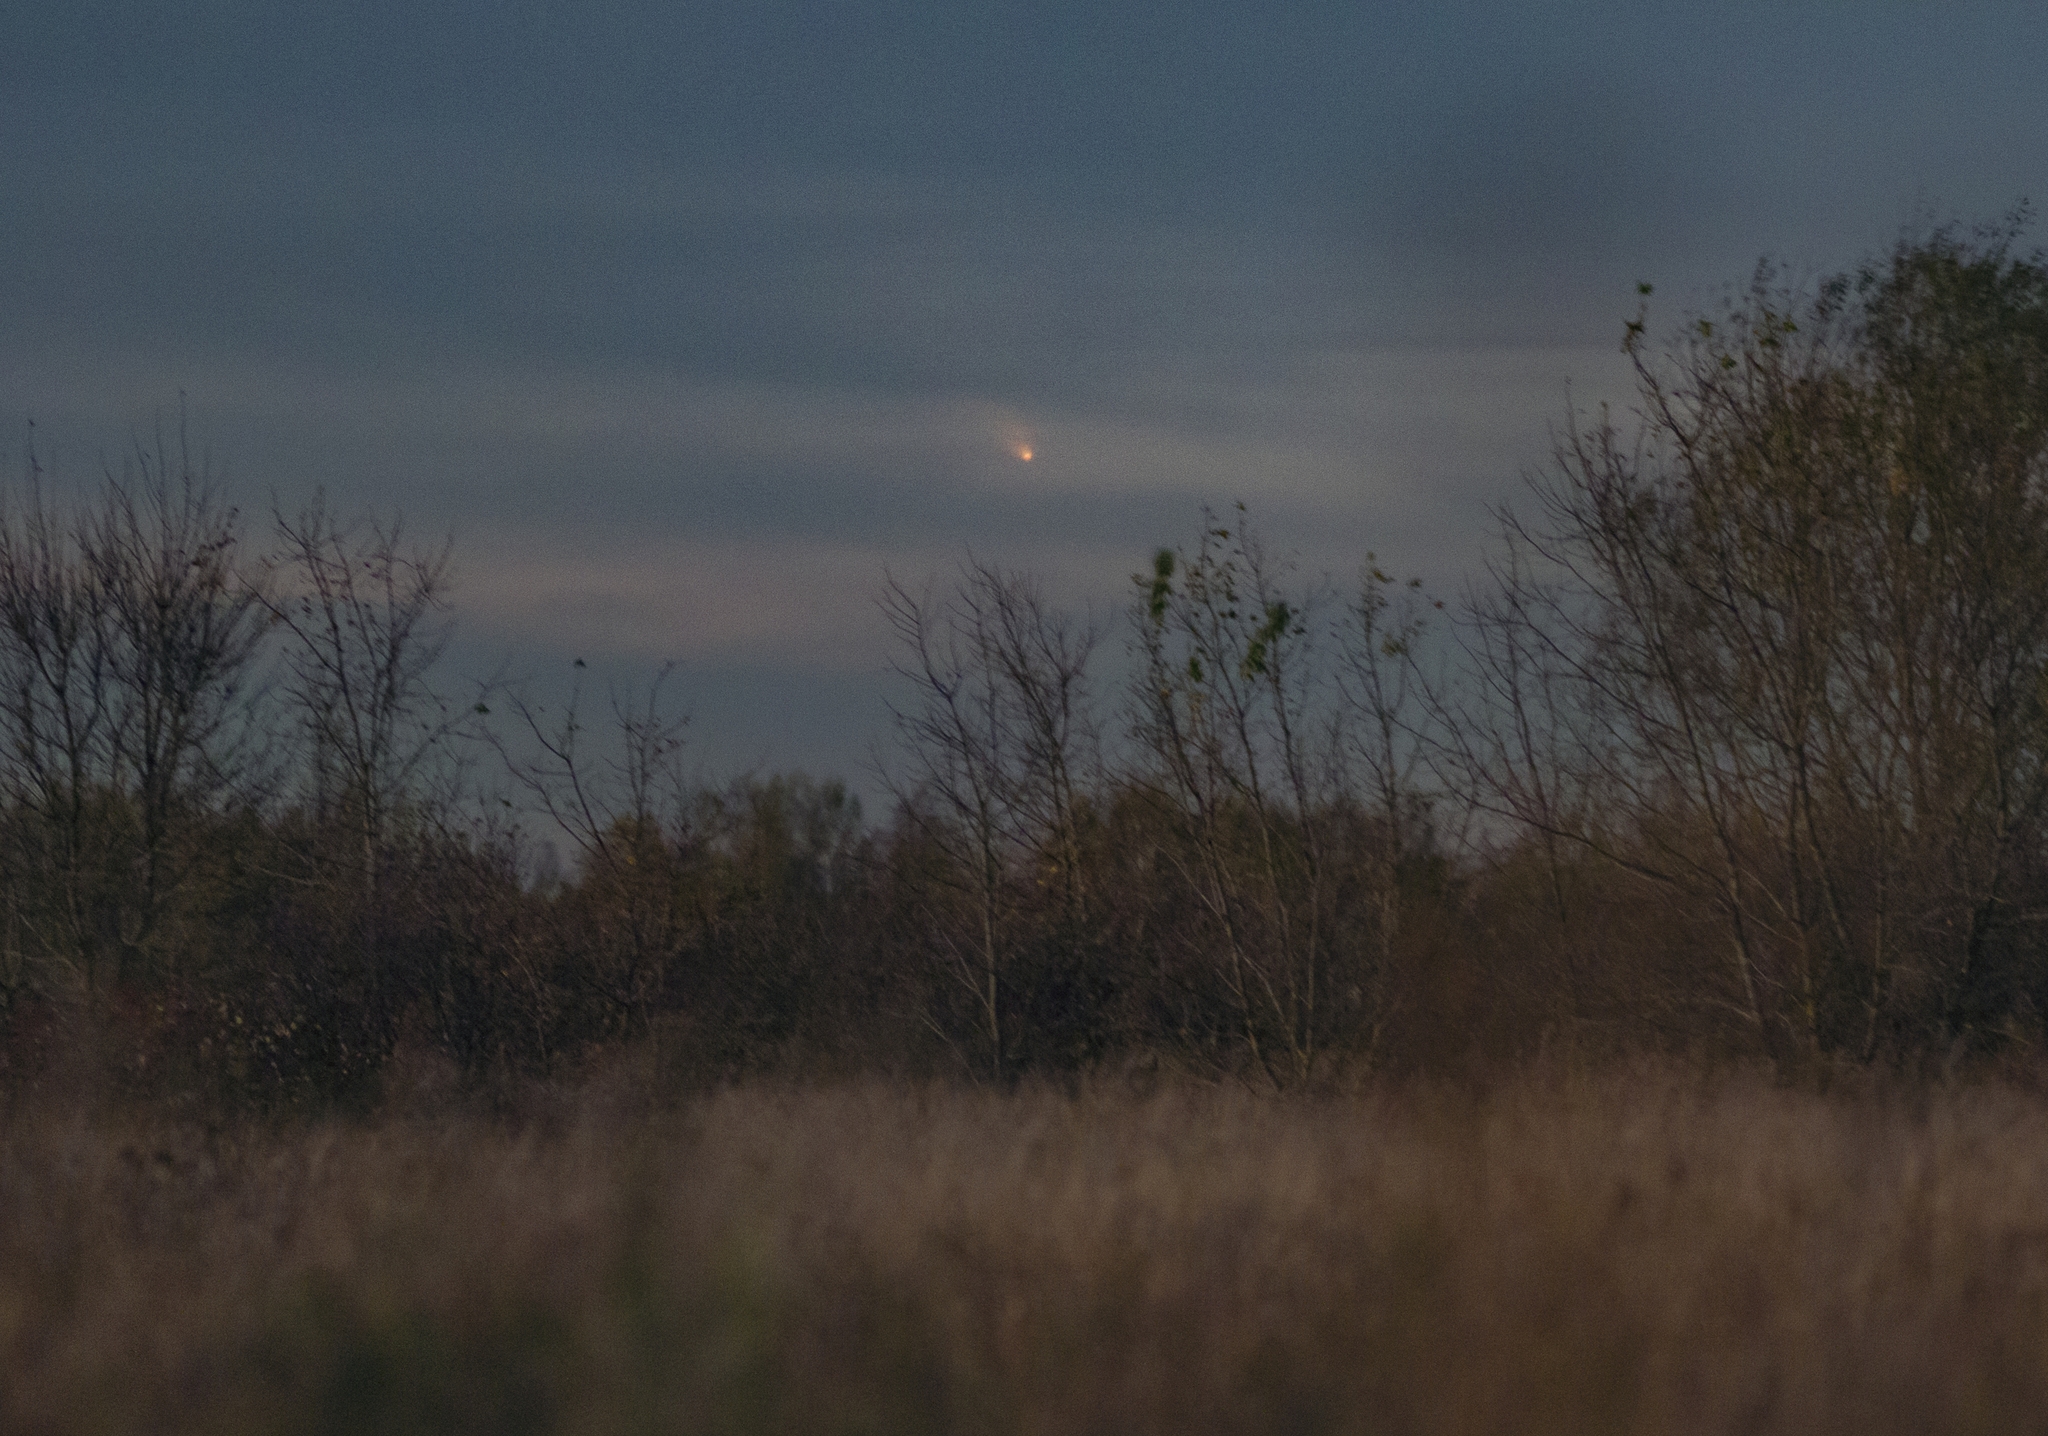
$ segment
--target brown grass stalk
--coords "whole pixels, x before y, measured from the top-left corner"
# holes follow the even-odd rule
[[[866,1083],[819,1089],[744,1087],[659,1110],[621,1081],[534,1095],[514,1117],[452,1108],[352,1123],[209,1127],[166,1116],[19,1097],[0,1119],[0,1429],[28,1431],[1433,1432],[1878,1432],[2030,1429],[2048,1413],[2048,1101],[2009,1085],[1816,1094],[1661,1066],[1590,1077],[1535,1075],[1486,1091],[1421,1086],[1284,1100],[1223,1088],[1012,1094]]]

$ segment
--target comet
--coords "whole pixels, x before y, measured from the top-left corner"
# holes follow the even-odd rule
[[[1036,432],[1020,417],[1011,413],[998,413],[991,436],[1000,450],[1019,462],[1029,464],[1036,458]]]

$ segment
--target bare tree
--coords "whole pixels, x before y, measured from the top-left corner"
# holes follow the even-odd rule
[[[15,881],[8,885],[10,944],[26,938],[41,959],[67,971],[92,992],[99,979],[104,932],[98,909],[101,830],[94,819],[108,780],[107,758],[117,703],[107,597],[79,553],[71,527],[44,495],[41,467],[32,453],[21,505],[0,516],[0,660],[4,662],[5,782]]]
[[[123,953],[138,957],[151,949],[174,893],[183,886],[196,855],[181,831],[192,817],[248,776],[253,667],[269,624],[261,587],[245,575],[240,517],[202,467],[194,467],[182,420],[175,459],[160,435],[154,451],[138,444],[118,478],[109,474],[98,509],[82,526],[80,549],[105,622],[113,704],[109,729],[111,776],[116,789],[134,795],[141,830],[131,915],[120,936]]]
[[[1044,868],[1059,894],[1059,937],[1070,946],[1081,938],[1088,904],[1080,834],[1084,813],[1083,771],[1096,742],[1089,711],[1088,669],[1100,637],[1095,627],[1052,610],[1031,578],[968,559],[947,592],[913,592],[891,578],[881,603],[899,644],[893,666],[914,697],[892,713],[905,766],[884,773],[904,813],[942,853],[974,912],[973,937],[963,944],[939,921],[931,929],[950,954],[949,970],[976,1007],[989,1070],[998,1081],[1007,1076],[1017,1035],[1006,1030],[1006,1013],[1018,1005],[1011,991],[1020,880],[1034,866]]]
[[[616,743],[611,752],[588,752],[580,676],[557,722],[548,719],[542,707],[515,691],[508,700],[524,734],[516,738],[494,731],[490,738],[512,780],[550,825],[568,836],[580,852],[583,880],[597,904],[592,918],[599,959],[591,971],[620,1031],[637,1029],[659,996],[670,963],[683,948],[691,915],[679,878],[683,849],[690,845],[686,786],[678,760],[688,719],[667,710],[661,694],[673,670],[669,665],[651,681],[643,702],[636,706],[613,694],[609,703]]]
[[[1440,789],[1457,795],[1478,829],[1481,850],[1495,862],[1512,861],[1518,841],[1532,838],[1539,861],[1543,909],[1557,936],[1560,968],[1554,981],[1539,975],[1540,997],[1562,1008],[1558,1015],[1578,1036],[1591,1018],[1592,996],[1576,876],[1588,851],[1627,870],[1618,834],[1600,825],[1603,765],[1596,760],[1601,709],[1595,687],[1573,661],[1575,650],[1558,644],[1559,632],[1577,634],[1580,615],[1562,586],[1529,551],[1511,515],[1504,515],[1504,550],[1492,560],[1487,583],[1469,593],[1452,641],[1466,686],[1445,680],[1423,685],[1427,762]]]
[[[1403,920],[1404,888],[1408,868],[1432,846],[1431,804],[1421,789],[1429,749],[1422,727],[1430,717],[1419,652],[1427,631],[1430,609],[1418,578],[1399,588],[1369,552],[1354,599],[1340,620],[1340,660],[1337,683],[1344,721],[1341,729],[1345,756],[1363,782],[1359,797],[1371,815],[1364,860],[1372,910],[1374,960],[1359,987],[1368,1025],[1365,1050],[1372,1051],[1388,1014],[1385,990]]]
[[[193,894],[191,878],[203,855],[194,834],[246,765],[239,747],[249,734],[251,676],[266,626],[258,596],[240,572],[240,519],[191,456],[181,425],[176,452],[159,436],[154,448],[138,444],[119,476],[108,473],[90,506],[67,512],[48,500],[33,452],[20,504],[0,516],[0,711],[8,739],[1,764],[17,880],[9,892],[10,927],[93,992],[108,978],[173,962],[181,944],[161,931],[168,916]],[[33,895],[18,881],[33,874]]]
[[[408,547],[400,521],[341,526],[318,496],[295,517],[275,514],[276,551],[266,565],[262,605],[284,636],[282,694],[304,733],[315,812],[352,833],[354,879],[363,954],[375,972],[382,863],[396,820],[423,794],[433,763],[472,715],[432,690],[428,678],[446,648],[450,545]]]

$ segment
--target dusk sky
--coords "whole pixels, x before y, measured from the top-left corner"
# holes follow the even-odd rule
[[[697,757],[713,770],[795,767],[853,776],[886,727],[886,630],[873,601],[886,569],[914,582],[973,552],[1038,571],[1062,600],[1112,610],[1153,547],[1193,537],[1203,505],[1246,501],[1270,539],[1313,571],[1353,574],[1367,551],[1452,593],[1485,553],[1485,506],[1511,498],[1567,402],[1626,396],[1618,342],[1640,280],[1656,284],[1653,332],[1742,281],[1766,251],[1804,275],[1852,265],[1927,218],[1981,221],[2048,194],[2048,11],[2039,6],[1816,3],[1571,5],[776,3],[65,3],[13,4],[0,35],[0,422],[17,472],[28,428],[59,482],[82,482],[186,397],[193,433],[251,511],[325,487],[343,513],[403,511],[416,532],[455,534],[462,667],[561,676],[573,658],[627,687],[672,658]]]

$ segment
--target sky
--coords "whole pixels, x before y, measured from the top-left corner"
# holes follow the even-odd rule
[[[86,483],[177,413],[246,509],[293,508],[319,487],[343,514],[403,514],[410,532],[455,539],[456,677],[505,672],[557,692],[580,657],[597,683],[633,692],[666,662],[706,776],[797,767],[874,786],[867,764],[888,733],[888,629],[874,601],[887,573],[916,585],[968,555],[1035,571],[1061,603],[1113,615],[1154,548],[1193,540],[1204,509],[1243,501],[1269,542],[1315,574],[1354,575],[1367,552],[1452,594],[1485,560],[1490,507],[1512,500],[1569,405],[1628,400],[1619,340],[1640,282],[1655,284],[1652,330],[1668,332],[1775,255],[1796,278],[1850,266],[1930,220],[1988,221],[2048,192],[2048,11],[2037,5],[1802,3],[1452,4],[677,0],[339,0],[315,7],[236,0],[44,0],[12,6],[0,59],[0,461],[18,475],[29,437],[58,483]]]

